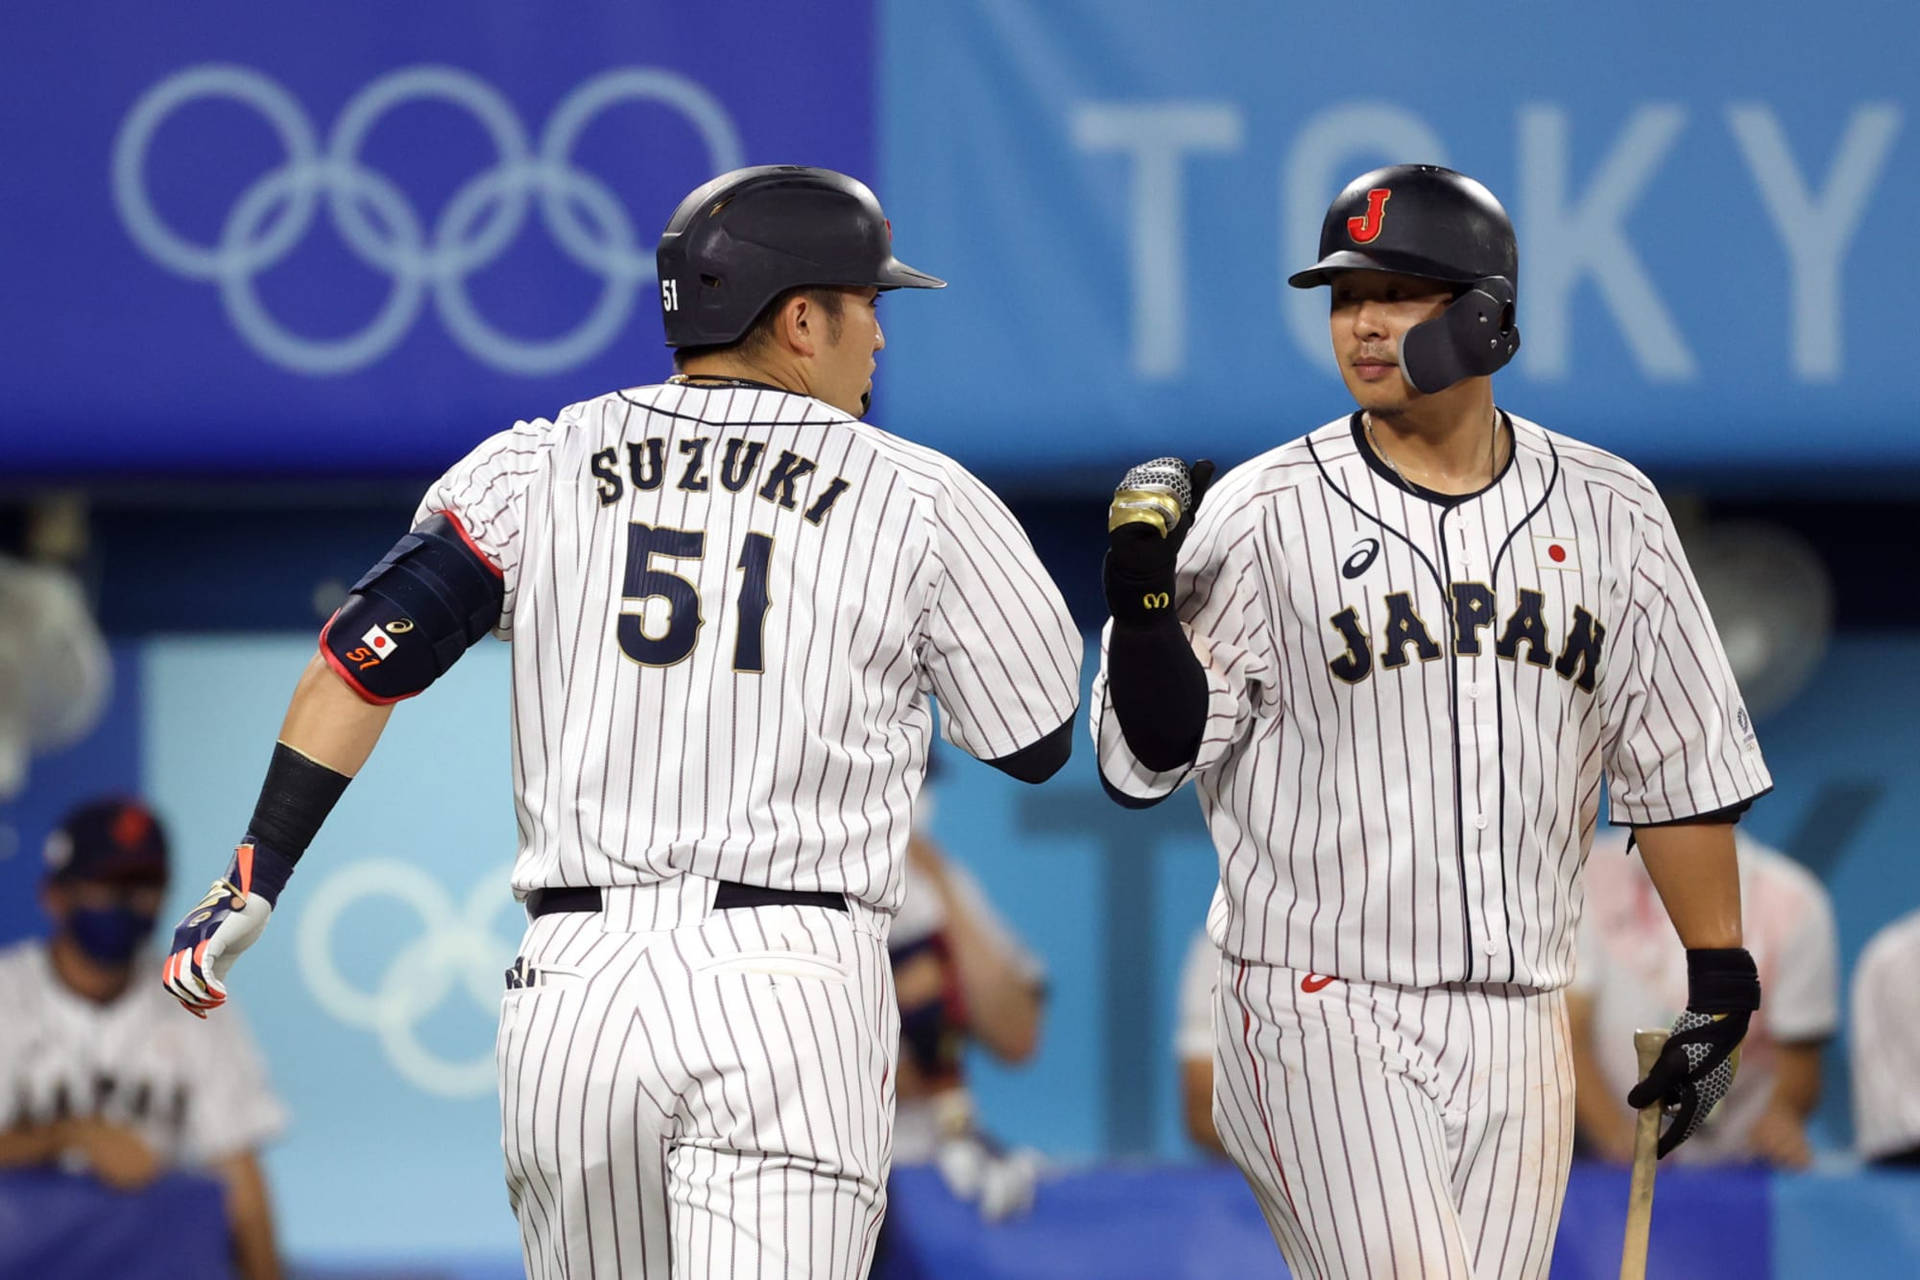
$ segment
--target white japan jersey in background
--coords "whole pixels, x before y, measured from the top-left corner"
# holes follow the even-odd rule
[[[513,888],[649,883],[688,873],[785,889],[838,891],[887,910],[897,907],[912,804],[925,769],[937,696],[945,738],[982,760],[1003,757],[1038,741],[1075,713],[1081,638],[1018,522],[980,482],[944,455],[889,435],[809,397],[774,390],[666,384],[612,393],[491,437],[429,489],[415,521],[444,510],[503,576],[506,602],[497,634],[513,642],[513,754],[520,843]]]
[[[1617,457],[1513,417],[1514,456],[1490,489],[1450,505],[1405,490],[1360,442],[1358,413],[1235,467],[1207,495],[1179,561],[1178,609],[1205,667],[1212,697],[1202,743],[1191,771],[1154,774],[1134,759],[1107,704],[1104,662],[1089,705],[1103,776],[1124,795],[1160,797],[1193,775],[1216,848],[1228,911],[1214,935],[1230,956],[1353,980],[1417,986],[1483,980],[1557,989],[1572,978],[1581,867],[1597,821],[1602,773],[1608,775],[1613,821],[1645,824],[1713,812],[1763,793],[1771,784],[1733,678],[1664,506],[1648,479]]]
[[[136,979],[117,999],[99,1004],[71,990],[57,975],[45,940],[31,939],[0,950],[0,1104],[0,1131],[67,1117],[93,1118],[135,1131],[167,1167],[203,1167],[258,1148],[286,1128],[286,1111],[269,1086],[263,1062],[238,1008],[230,1001],[217,1017],[202,1021],[183,1017],[179,1005],[158,983]],[[138,976],[156,971],[157,960],[144,956],[135,963]]]

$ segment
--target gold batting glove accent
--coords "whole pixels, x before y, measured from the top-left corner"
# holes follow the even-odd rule
[[[1147,490],[1123,490],[1116,493],[1110,507],[1108,526],[1109,533],[1128,523],[1146,524],[1154,529],[1165,538],[1179,521],[1182,513],[1178,502],[1170,492]]]

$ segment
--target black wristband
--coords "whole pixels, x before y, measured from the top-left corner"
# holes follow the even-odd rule
[[[1761,990],[1755,963],[1750,953],[1744,948],[1690,949],[1686,952],[1689,990],[1688,1009],[1709,1014],[1752,1012],[1760,1007]]]
[[[299,859],[352,779],[307,757],[281,742],[276,744],[248,831],[249,837],[270,848],[290,864]]]

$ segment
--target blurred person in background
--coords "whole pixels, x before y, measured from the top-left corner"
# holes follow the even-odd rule
[[[1766,997],[1743,1044],[1738,1071],[1729,1094],[1700,1130],[1675,1155],[1687,1164],[1756,1162],[1789,1169],[1807,1168],[1813,1157],[1806,1130],[1821,1089],[1820,1054],[1838,1024],[1838,941],[1830,899],[1817,878],[1793,859],[1735,832],[1746,943],[1756,962]],[[1687,1000],[1686,956],[1640,859],[1628,853],[1626,836],[1610,833],[1597,837],[1585,871],[1586,906],[1581,925],[1578,970],[1567,1000],[1576,1074],[1576,1124],[1591,1153],[1618,1164],[1632,1160],[1634,1116],[1624,1099],[1639,1077],[1632,1036],[1635,1029],[1667,1026]]]
[[[109,1188],[136,1193],[172,1169],[198,1170],[222,1182],[236,1268],[243,1280],[276,1280],[281,1274],[259,1148],[284,1128],[285,1111],[268,1086],[260,1057],[241,1019],[202,1024],[181,1018],[173,999],[148,979],[157,961],[145,950],[167,890],[169,858],[166,834],[152,811],[133,799],[102,799],[74,808],[48,840],[41,901],[54,926],[50,938],[23,941],[0,953],[0,1168],[52,1167],[87,1172]]]
[[[1887,1164],[1920,1167],[1920,984],[1914,977],[1920,970],[1920,910],[1912,911],[1880,929],[1863,949],[1854,973],[1851,991],[1851,1065],[1854,1089],[1855,1147],[1862,1158]]]
[[[934,1164],[955,1196],[976,1203],[984,1219],[994,1222],[1029,1209],[1042,1161],[1027,1148],[1006,1148],[983,1131],[965,1076],[964,1049],[973,1042],[1004,1064],[1028,1062],[1037,1050],[1046,997],[1045,968],[994,909],[972,874],[938,848],[930,833],[937,766],[917,800],[907,862],[905,895],[889,944],[902,1026],[893,1158],[895,1165]]]

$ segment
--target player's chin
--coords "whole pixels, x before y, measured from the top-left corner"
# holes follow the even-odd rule
[[[1373,412],[1390,412],[1404,407],[1414,394],[1396,368],[1391,378],[1381,377],[1363,380],[1352,368],[1343,368],[1343,377],[1352,398],[1361,409]]]

